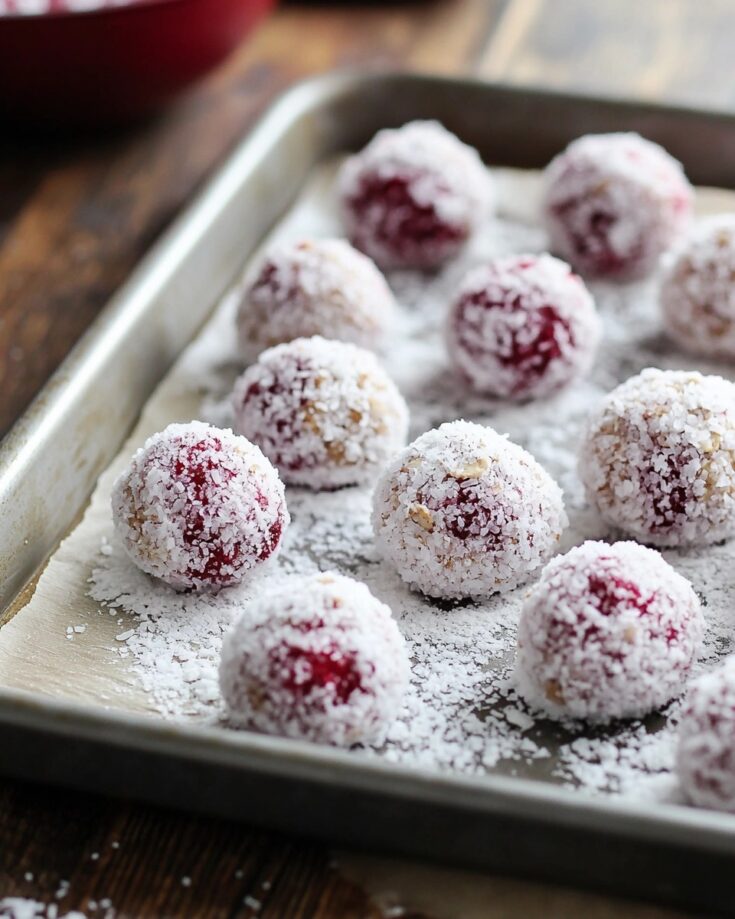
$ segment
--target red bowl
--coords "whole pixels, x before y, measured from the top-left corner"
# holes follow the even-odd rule
[[[10,0],[0,0],[0,109],[34,122],[114,122],[150,113],[222,60],[271,7],[275,0],[126,0],[123,5],[102,5],[110,0],[99,0],[99,8],[83,11],[64,9],[64,0],[46,0],[44,14],[24,15],[5,12]]]

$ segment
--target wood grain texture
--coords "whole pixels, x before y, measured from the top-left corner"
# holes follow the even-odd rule
[[[489,78],[732,107],[735,101],[732,53],[735,24],[729,0],[606,0],[419,0],[393,3],[286,3],[222,68],[156,120],[101,138],[0,140],[0,433],[9,427],[143,253],[271,99],[293,80],[340,65],[372,69],[409,68],[446,73],[478,73]],[[265,917],[271,919],[375,919],[383,913],[361,886],[335,872],[325,848],[219,821],[198,819],[114,801],[6,782],[0,790],[0,897],[17,895],[58,903],[60,913],[79,908],[90,916],[104,916],[108,898],[117,916]],[[483,916],[652,916],[652,911],[606,902],[593,911],[589,900],[531,884],[515,895],[509,887]],[[435,906],[417,895],[417,911],[404,917],[429,917]]]
[[[126,807],[110,800],[16,784],[0,792],[0,897],[21,896],[45,904],[57,904],[60,916],[74,909],[91,916],[141,917],[146,916],[192,916],[204,919],[257,916],[261,919],[327,919],[379,919],[379,910],[370,904],[358,886],[340,877],[323,850],[299,842],[251,830],[238,825],[141,808]]]
[[[389,909],[395,904],[405,905],[424,916],[428,913],[443,919],[684,919],[685,914],[653,905],[638,904],[600,895],[489,875],[406,861],[359,855],[338,855],[338,864],[341,874],[367,890],[374,892],[377,902]]]
[[[735,45],[735,18],[731,0],[621,0],[591,3],[586,0],[514,0],[492,37],[476,71],[483,77],[530,85],[541,85],[582,90],[590,93],[629,96],[634,98],[659,99],[728,110],[735,106],[735,74],[733,52]]]

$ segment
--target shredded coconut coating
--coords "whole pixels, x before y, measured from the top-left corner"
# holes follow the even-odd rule
[[[179,590],[218,588],[240,582],[248,572],[275,554],[289,521],[283,486],[276,471],[258,447],[231,432],[196,421],[188,424],[173,424],[149,438],[114,484],[112,495],[113,522],[128,555],[139,568]]]
[[[680,722],[676,760],[676,769],[682,790],[689,801],[699,806],[735,812],[735,656],[731,656],[718,668],[698,678],[689,688]]]
[[[462,282],[451,307],[447,327],[448,350],[456,367],[478,391],[513,399],[535,398],[551,394],[572,380],[586,374],[592,365],[601,334],[601,324],[590,295],[581,279],[563,262],[549,255],[521,255],[500,258],[472,269]]]
[[[384,278],[373,262],[343,239],[311,239],[292,243],[278,243],[270,248],[246,281],[246,289],[238,310],[237,319],[240,350],[246,361],[254,361],[263,349],[300,337],[319,335],[351,342],[370,349],[380,349],[395,320],[395,300]]]
[[[579,452],[579,472],[588,496],[606,521],[644,542],[660,546],[706,545],[735,535],[735,385],[719,376],[704,376],[697,372],[659,370],[648,368],[613,390],[588,420]]]
[[[389,466],[377,484],[373,502],[373,527],[378,551],[412,588],[432,597],[481,599],[497,592],[506,591],[528,580],[553,554],[567,521],[560,488],[526,451],[488,427],[465,421],[455,421],[428,432],[409,445]]]
[[[476,150],[466,145],[436,121],[415,121],[396,129],[385,129],[378,132],[366,148],[346,161],[339,174],[338,183],[344,225],[352,242],[384,268],[436,268],[456,255],[488,213],[492,195],[489,175]]]
[[[231,631],[224,638],[219,674],[222,693],[234,723],[269,733],[343,746],[380,739],[398,714],[409,680],[408,651],[388,606],[377,600],[364,584],[333,572],[310,575],[251,601]]]
[[[263,565],[236,588],[179,594],[139,570],[126,556],[99,501],[108,501],[106,479],[88,522],[62,546],[58,559],[62,579],[71,554],[79,558],[79,592],[91,571],[90,598],[52,622],[55,646],[81,661],[104,634],[111,666],[100,692],[113,690],[107,702],[121,707],[140,706],[166,721],[216,729],[229,727],[217,675],[223,637],[251,597],[318,570],[335,569],[364,583],[392,609],[410,650],[412,678],[402,709],[383,742],[349,754],[405,768],[478,779],[497,772],[552,783],[588,797],[610,795],[629,804],[681,801],[673,772],[681,698],[642,721],[613,721],[607,728],[542,719],[521,700],[511,679],[524,587],[477,602],[437,601],[410,590],[392,567],[376,557],[371,521],[371,488],[316,492],[298,487],[288,491],[288,506],[293,519],[274,564]],[[403,314],[386,352],[385,366],[409,403],[415,435],[458,417],[493,426],[529,451],[562,487],[570,521],[557,552],[591,539],[619,539],[586,500],[576,469],[576,454],[586,416],[614,386],[647,365],[686,368],[680,353],[662,347],[657,284],[598,284],[592,289],[605,323],[606,341],[589,375],[547,399],[521,405],[474,395],[447,374],[444,335],[447,307],[462,276],[483,257],[545,250],[546,236],[536,221],[538,176],[497,169],[494,173],[503,212],[486,222],[456,263],[437,276],[404,271],[394,279]],[[186,411],[222,427],[232,427],[233,296],[227,296],[199,339],[187,351],[153,411]],[[666,556],[695,586],[706,607],[705,649],[691,676],[713,667],[730,650],[735,633],[734,540],[702,549],[680,549]],[[299,233],[338,233],[330,190],[335,164],[321,165],[276,233],[287,240]],[[44,576],[29,613],[43,616],[43,602],[53,602],[54,570]],[[68,638],[67,627],[92,622],[85,633]]]
[[[680,164],[661,147],[632,132],[582,136],[575,140],[546,168],[543,210],[552,250],[584,274],[622,280],[645,276],[655,268],[661,255],[683,238],[692,219],[693,192]]]
[[[236,430],[258,445],[278,469],[285,482],[321,490],[373,481],[384,464],[406,443],[408,428],[408,409],[401,394],[371,352],[346,343],[311,337],[268,349],[237,381],[233,395]]]
[[[642,716],[656,710],[682,693],[692,666],[701,649],[705,623],[698,598],[689,582],[672,568],[656,551],[631,542],[608,543],[589,541],[550,561],[525,600],[520,617],[515,678],[520,693],[529,704],[556,718],[572,717],[597,722]]]
[[[681,249],[664,275],[660,293],[660,302],[665,329],[684,350],[710,357],[716,355],[727,358],[735,357],[735,214],[727,214],[703,221]]]

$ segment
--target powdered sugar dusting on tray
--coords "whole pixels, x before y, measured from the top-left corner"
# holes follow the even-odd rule
[[[252,582],[211,595],[181,595],[137,572],[114,540],[111,524],[106,547],[98,556],[89,590],[100,603],[101,615],[120,614],[126,625],[114,654],[122,655],[149,695],[152,704],[164,717],[216,724],[224,718],[215,678],[222,635],[249,596],[297,575],[331,568],[365,581],[376,596],[391,607],[411,650],[413,678],[403,711],[381,748],[355,749],[355,756],[379,757],[412,766],[480,774],[490,770],[579,786],[591,791],[671,798],[677,794],[670,772],[673,762],[673,734],[680,703],[644,721],[591,730],[578,725],[552,725],[529,712],[510,684],[517,618],[525,587],[482,603],[431,601],[409,591],[390,567],[378,561],[370,526],[370,489],[357,487],[320,495],[293,487],[286,492],[292,522],[279,557],[265,565]],[[459,260],[429,280],[405,271],[389,278],[401,308],[400,327],[384,362],[406,397],[412,413],[411,436],[458,417],[491,425],[528,449],[563,488],[571,524],[562,538],[561,551],[588,539],[617,537],[584,502],[574,462],[582,422],[591,406],[614,385],[648,365],[728,373],[722,365],[706,365],[682,356],[661,336],[653,281],[622,287],[591,285],[605,324],[604,342],[591,377],[543,402],[514,406],[470,394],[451,374],[440,336],[446,307],[463,273],[489,255],[543,251],[546,237],[533,217],[540,184],[537,175],[495,170],[501,217],[488,223]],[[239,371],[234,330],[235,297],[231,295],[173,372],[176,380],[198,396],[201,419],[219,425],[232,424],[228,390]],[[705,657],[697,669],[707,668],[730,649],[735,621],[735,543],[707,548],[665,552],[666,559],[691,581],[705,603],[708,622]],[[296,207],[277,230],[277,236],[291,240],[310,233],[324,237],[338,232],[329,168],[315,176]]]

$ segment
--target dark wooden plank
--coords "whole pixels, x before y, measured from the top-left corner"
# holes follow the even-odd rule
[[[194,916],[211,919],[228,916],[257,916],[267,919],[338,916],[347,919],[379,919],[379,913],[355,884],[341,878],[322,849],[221,821],[198,819],[148,808],[130,807],[105,799],[14,783],[0,792],[0,898],[17,896],[58,905],[60,915],[75,909],[93,917],[113,910],[116,917],[167,916]]]
[[[586,0],[513,0],[496,32],[491,37],[477,72],[486,77],[531,85],[541,85],[649,99],[664,99],[705,107],[733,108],[735,104],[735,72],[733,68],[733,48],[735,44],[735,22],[731,0],[708,0],[702,4],[686,0],[616,0],[605,3],[591,3]]]

